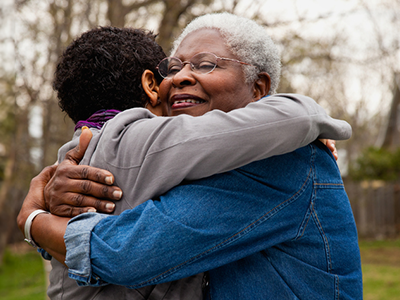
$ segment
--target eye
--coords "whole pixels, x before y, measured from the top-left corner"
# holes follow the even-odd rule
[[[212,71],[215,67],[217,65],[213,62],[208,60],[203,60],[196,63],[193,63],[194,68],[201,73],[208,73]]]
[[[169,66],[168,64],[168,69],[167,71],[168,75],[173,75],[179,72],[181,69],[182,68],[180,63],[178,62],[170,62]]]
[[[197,64],[196,68],[198,69],[205,70],[211,70],[215,67],[215,63],[210,61],[201,61],[201,62]]]

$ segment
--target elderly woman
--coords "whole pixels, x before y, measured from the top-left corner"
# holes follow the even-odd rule
[[[67,261],[71,276],[87,285],[101,285],[104,281],[134,288],[173,280],[208,271],[207,283],[204,290],[207,296],[216,299],[317,299],[362,298],[361,272],[356,230],[349,203],[334,159],[321,143],[316,142],[290,153],[258,161],[229,172],[178,186],[160,197],[158,201],[149,201],[118,216],[109,217],[96,214],[85,214],[73,219],[68,226],[65,236],[68,250]],[[249,32],[263,32],[255,23],[244,19],[225,14],[204,16],[192,22],[185,31],[173,55],[160,63],[159,70],[164,79],[160,88],[171,114],[189,113],[199,115],[211,109],[227,111],[244,106],[254,99],[258,99],[276,89],[277,79],[261,62],[271,57],[257,59],[242,54],[248,52],[256,53],[265,36],[247,38]],[[60,240],[65,228],[65,221],[53,216],[41,214],[33,225],[32,230],[33,237],[41,246],[55,254],[64,252],[40,233],[41,224],[49,222],[63,225],[58,230],[49,229],[48,234]],[[90,254],[86,250],[87,246],[75,232],[84,229],[83,237],[90,240]],[[241,101],[232,102],[233,95],[240,95]],[[243,53],[242,46],[248,47]]]

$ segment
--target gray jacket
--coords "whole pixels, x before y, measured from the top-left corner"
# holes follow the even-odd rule
[[[291,94],[280,94],[261,99],[260,101],[249,104],[246,108],[234,110],[228,113],[215,110],[200,117],[182,115],[175,117],[156,117],[145,109],[137,108],[124,111],[105,124],[102,130],[91,129],[94,135],[81,163],[108,170],[115,175],[115,184],[124,191],[122,199],[116,202],[115,215],[134,207],[149,199],[157,197],[183,181],[203,178],[237,168],[254,161],[289,152],[306,145],[318,138],[328,138],[337,140],[348,139],[351,135],[351,127],[346,122],[330,118],[321,107],[308,97]],[[78,287],[76,283],[68,277],[68,270],[60,263],[53,259],[48,294],[51,299],[202,299],[202,274],[172,282],[146,287],[136,290],[114,285],[99,287]],[[80,130],[78,130],[71,141],[59,149],[59,161],[63,160],[66,152],[77,145]]]

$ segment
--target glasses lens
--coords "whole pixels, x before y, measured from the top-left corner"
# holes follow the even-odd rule
[[[193,70],[198,73],[206,74],[212,72],[215,68],[217,64],[217,58],[214,54],[210,53],[199,53],[192,57],[190,61],[192,65]]]
[[[182,63],[178,58],[172,57],[167,57],[161,61],[158,67],[159,72],[161,76],[165,78],[174,76],[177,73],[182,69]]]

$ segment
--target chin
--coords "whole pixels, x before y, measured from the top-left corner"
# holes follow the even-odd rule
[[[170,114],[171,116],[175,116],[183,114],[185,114],[193,116],[201,116],[210,111],[208,106],[206,107],[205,107],[202,105],[197,105],[199,106],[188,107],[186,108],[170,110]]]

